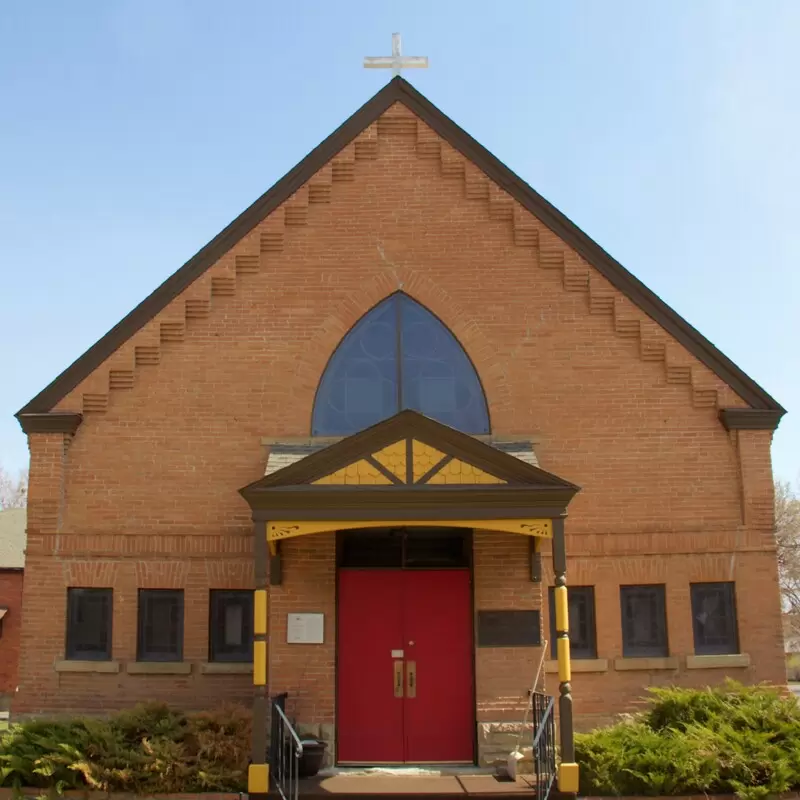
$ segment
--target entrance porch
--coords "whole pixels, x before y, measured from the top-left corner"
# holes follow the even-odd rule
[[[407,410],[388,420],[313,453],[243,488],[255,525],[254,732],[249,792],[262,796],[270,783],[267,750],[268,691],[287,691],[329,727],[313,734],[326,739],[336,765],[445,764],[488,764],[489,735],[499,734],[499,752],[511,752],[516,737],[522,747],[532,742],[519,723],[502,723],[512,693],[540,688],[536,674],[548,643],[542,632],[541,551],[552,546],[556,648],[559,671],[560,790],[577,792],[577,772],[573,752],[564,527],[566,508],[578,487],[490,445]],[[317,589],[330,586],[324,602]]]

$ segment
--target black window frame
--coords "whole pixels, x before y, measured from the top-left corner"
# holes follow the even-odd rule
[[[169,662],[174,663],[183,661],[184,641],[184,616],[185,612],[184,599],[184,591],[180,589],[138,589],[137,619],[137,662]],[[159,599],[166,599],[171,597],[177,602],[178,613],[175,650],[169,653],[152,651],[149,647],[146,638],[148,619],[153,612],[150,606],[151,600]]]
[[[740,650],[735,585],[734,581],[720,581],[718,582],[702,582],[690,583],[690,590],[694,651],[696,655],[722,655],[739,654]],[[720,591],[725,598],[730,613],[731,637],[728,644],[714,644],[698,643],[703,634],[698,617],[697,605],[701,599],[697,596],[700,592],[711,590]]]
[[[567,586],[570,649],[571,659],[597,659],[597,641],[595,599],[594,586]],[[550,647],[552,658],[557,658],[556,625],[555,616],[554,587],[548,587],[549,618],[551,638]],[[575,624],[573,620],[577,615],[573,606],[582,603],[587,610],[587,618],[585,625],[589,638],[589,642],[581,642],[575,635],[579,626]]]
[[[252,590],[210,589],[209,597],[209,649],[208,656],[209,662],[240,663],[253,663],[253,626],[254,596]],[[244,610],[243,625],[245,636],[245,644],[238,648],[224,644],[224,634],[225,610],[229,604],[242,606]]]
[[[83,587],[67,587],[66,610],[65,653],[65,660],[74,661],[112,661],[113,647],[113,589],[109,588]],[[88,649],[78,641],[78,634],[77,627],[80,623],[77,618],[80,614],[82,602],[95,602],[103,599],[105,607],[103,612],[105,627],[105,649]]]
[[[620,587],[620,599],[623,657],[632,658],[665,657],[669,656],[669,643],[666,606],[666,584],[645,584],[643,585],[629,585]],[[655,644],[644,645],[631,643],[631,633],[629,616],[627,612],[627,604],[634,593],[649,594],[655,600],[656,610],[656,617],[659,625],[658,640]]]

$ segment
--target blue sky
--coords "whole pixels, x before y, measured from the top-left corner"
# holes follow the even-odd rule
[[[0,5],[0,323],[3,341],[0,386],[0,464],[14,470],[27,464],[27,443],[11,415],[383,85],[389,72],[361,69],[362,56],[389,54],[392,31],[402,32],[405,53],[430,57],[430,69],[405,75],[429,98],[537,189],[716,344],[790,410],[775,437],[773,453],[777,476],[794,481],[800,468],[800,387],[797,365],[800,234],[797,220],[800,179],[800,46],[800,4],[795,0],[624,0],[507,0],[491,4],[469,0],[350,0],[345,3],[194,0],[4,0]]]

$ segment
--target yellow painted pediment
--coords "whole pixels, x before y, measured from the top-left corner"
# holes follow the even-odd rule
[[[414,482],[418,481],[440,462],[445,458],[445,454],[433,447],[417,440],[412,440],[413,470],[412,474]]]
[[[379,486],[402,484],[470,485],[503,484],[507,481],[461,459],[454,458],[446,453],[420,440],[403,438],[327,475],[314,480],[313,484]]]
[[[467,484],[504,484],[506,481],[488,473],[481,469],[458,459],[452,459],[444,465],[428,479],[427,483],[440,485]]]
[[[328,475],[313,481],[314,484],[333,485],[391,485],[393,481],[367,460],[361,459]]]
[[[401,482],[405,483],[407,478],[407,440],[401,439],[386,447],[372,454],[372,457],[392,473]]]

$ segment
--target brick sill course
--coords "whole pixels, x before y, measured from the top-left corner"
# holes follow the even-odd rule
[[[677,657],[642,657],[640,658],[628,657],[614,659],[614,666],[615,670],[619,671],[640,670],[644,671],[659,670],[677,670],[679,667],[679,662]]]
[[[608,671],[608,659],[603,658],[593,659],[581,659],[571,658],[571,673],[600,673]],[[546,672],[550,674],[558,672],[558,661],[549,659],[546,663]]]
[[[253,662],[207,662],[200,664],[200,672],[204,674],[252,674],[253,670]]]
[[[157,662],[128,662],[126,666],[126,672],[130,674],[190,674],[192,669],[192,664],[189,662]]]

